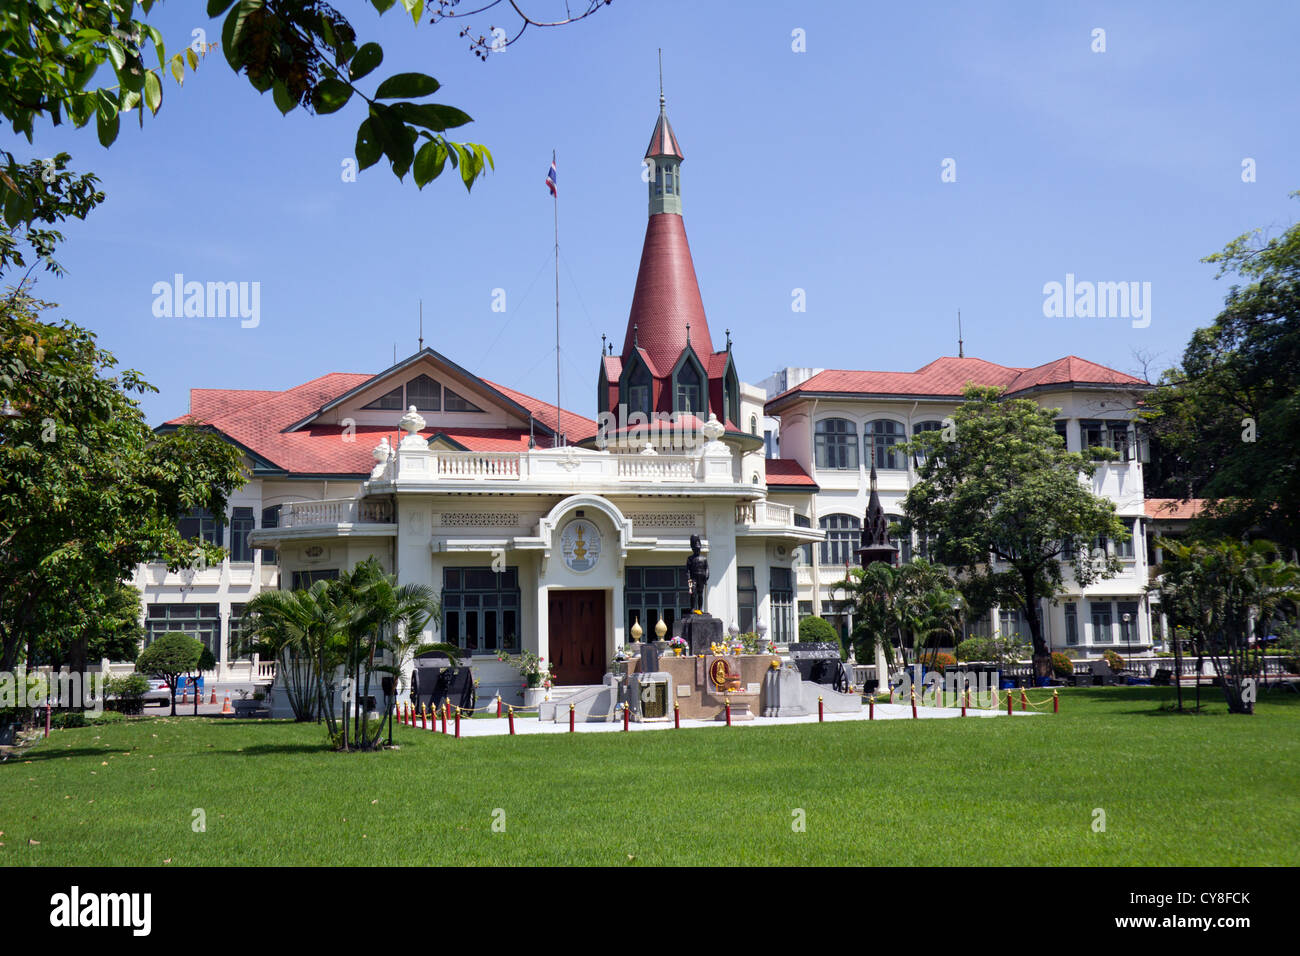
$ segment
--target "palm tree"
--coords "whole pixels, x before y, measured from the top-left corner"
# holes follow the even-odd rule
[[[863,568],[848,568],[846,579],[833,585],[833,589],[843,589],[847,597],[839,603],[841,611],[851,611],[854,623],[850,638],[857,661],[872,661],[879,650],[889,665],[893,665],[893,646],[896,641],[901,646],[903,623],[900,589],[900,569],[883,562],[874,562]]]
[[[1199,707],[1199,657],[1207,651],[1226,696],[1230,713],[1253,713],[1253,697],[1245,693],[1246,681],[1258,675],[1259,657],[1251,653],[1250,636],[1269,624],[1279,613],[1294,620],[1300,595],[1300,565],[1280,559],[1276,546],[1263,540],[1245,544],[1230,539],[1198,544],[1161,540],[1167,556],[1160,569],[1161,602],[1174,627],[1186,627],[1196,642],[1198,657],[1198,703]]]
[[[346,639],[345,669],[357,706],[353,706],[350,729],[345,719],[342,742],[344,748],[375,749],[383,732],[382,720],[372,732],[363,703],[370,695],[371,681],[374,674],[387,675],[393,679],[384,689],[385,710],[391,730],[392,707],[405,665],[416,655],[433,651],[443,652],[455,663],[460,652],[457,646],[422,641],[423,632],[428,625],[440,619],[441,609],[437,594],[428,586],[415,584],[397,585],[395,575],[387,575],[371,556],[335,581],[335,589],[344,616]],[[391,657],[391,663],[383,662],[385,656]]]
[[[296,719],[301,721],[326,719],[331,735],[336,732],[333,709],[334,673],[341,662],[343,614],[331,591],[332,582],[316,581],[310,588],[296,591],[265,591],[253,598],[248,605],[247,639],[267,656],[277,661],[277,673]]]

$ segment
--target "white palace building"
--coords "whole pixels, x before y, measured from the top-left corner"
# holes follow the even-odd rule
[[[1072,450],[1101,442],[1122,449],[1124,460],[1102,465],[1093,483],[1133,526],[1133,541],[1117,544],[1126,572],[1045,608],[1053,648],[1150,647],[1141,449],[1129,422],[1132,391],[1145,382],[1072,356],[1026,370],[969,358],[940,358],[916,372],[786,370],[761,388],[742,383],[730,342],[717,348],[706,319],[681,214],[680,171],[683,155],[662,105],[645,158],[653,165],[644,245],[621,352],[602,350],[597,375],[597,421],[485,379],[429,347],[376,374],[334,372],[285,390],[192,389],[190,411],[161,428],[202,422],[242,450],[250,480],[231,496],[225,517],[197,513],[180,518],[185,533],[226,547],[221,566],[172,572],[159,565],[140,566],[133,582],[143,593],[146,640],[175,629],[200,637],[219,660],[218,678],[249,673],[233,659],[246,603],[262,589],[296,588],[331,577],[372,555],[401,581],[430,585],[442,595],[443,619],[429,637],[461,646],[485,692],[518,693],[519,677],[497,655],[530,650],[546,660],[559,685],[596,685],[637,622],[648,635],[661,619],[669,627],[690,608],[684,567],[692,534],[700,536],[711,569],[706,609],[740,631],[758,630],[780,644],[796,639],[798,618],[820,612],[844,627],[833,589],[857,545],[873,457],[886,509],[896,514],[916,471],[894,445],[950,414],[966,381],[995,385],[1061,409],[1060,426]],[[1013,612],[970,623],[972,630],[1011,632],[1022,626]],[[902,561],[918,549],[899,541]]]

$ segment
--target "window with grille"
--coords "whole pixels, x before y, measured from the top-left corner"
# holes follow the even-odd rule
[[[900,470],[904,468],[903,458],[896,446],[905,440],[904,427],[894,420],[879,419],[868,423],[864,439],[867,444],[869,453],[873,455],[877,470]]]
[[[666,636],[671,637],[674,622],[690,612],[691,606],[687,572],[684,566],[634,566],[625,569],[625,641],[632,642],[631,631],[633,624],[639,622],[643,632],[643,640],[655,640],[655,626],[661,618],[667,627]]]
[[[821,518],[819,523],[822,529],[826,531],[826,540],[821,543],[820,549],[821,565],[843,565],[852,563],[855,551],[860,543],[860,521],[856,516],[845,514],[832,514]]]
[[[856,426],[849,420],[837,418],[828,418],[817,422],[814,439],[816,467],[825,469],[854,470],[858,469],[858,451]]]
[[[499,572],[479,567],[444,568],[442,640],[475,655],[502,652],[517,653],[520,647],[520,592],[517,567],[509,567]]]
[[[742,633],[754,632],[756,626],[758,602],[754,568],[741,566],[737,570],[738,626]]]
[[[772,621],[772,631],[769,639],[779,643],[787,643],[796,639],[793,609],[793,582],[790,568],[772,567],[769,571],[769,592]]]

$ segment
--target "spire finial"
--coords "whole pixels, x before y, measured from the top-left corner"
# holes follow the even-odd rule
[[[962,337],[962,327],[960,310],[958,309],[957,314],[959,337],[959,358],[964,358],[964,345]]]
[[[663,87],[662,62],[662,47],[658,49],[659,68],[659,96],[661,112],[665,110],[666,104]]]
[[[606,343],[607,337],[605,333],[602,333],[601,337],[602,341],[601,353],[603,356],[606,352]]]
[[[422,316],[422,298],[419,301],[419,337],[418,341],[419,345],[419,351],[423,351]]]
[[[726,350],[729,351],[731,350],[731,331],[728,327],[726,330],[725,328],[726,340]]]
[[[639,348],[638,329],[639,328],[638,324],[633,324],[633,343],[634,349]]]
[[[689,346],[690,340],[691,326],[690,322],[685,323],[686,337],[686,341]]]

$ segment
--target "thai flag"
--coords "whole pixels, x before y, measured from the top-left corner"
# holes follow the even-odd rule
[[[557,173],[555,161],[553,160],[546,178],[546,184],[550,192],[553,197],[557,196]]]

